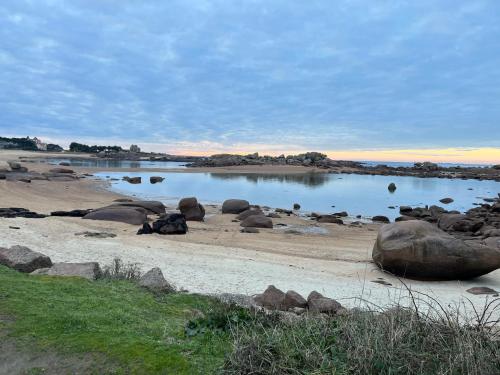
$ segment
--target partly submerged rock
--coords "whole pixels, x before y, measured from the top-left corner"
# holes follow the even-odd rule
[[[160,182],[164,181],[164,178],[159,176],[151,176],[150,178],[150,182],[151,184],[162,183]]]
[[[4,248],[0,247],[0,263],[10,268],[12,268],[20,272],[30,273],[37,269],[51,267],[52,263],[51,259],[47,256],[38,252],[32,250],[24,246],[13,246],[9,248]]]
[[[484,246],[473,246],[444,232],[433,225],[424,221],[404,221],[386,225],[381,227],[372,253],[373,260],[381,268],[399,276],[420,279],[452,280],[473,278],[491,272],[500,267],[500,251]]]

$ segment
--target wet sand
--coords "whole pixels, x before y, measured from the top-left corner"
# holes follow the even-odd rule
[[[207,206],[207,220],[201,223],[189,222],[189,233],[184,236],[136,235],[137,226],[111,222],[84,220],[77,218],[50,217],[44,219],[0,218],[0,246],[24,245],[48,255],[57,262],[97,261],[104,265],[117,256],[128,262],[138,263],[143,270],[156,266],[160,267],[168,279],[178,286],[194,292],[211,293],[226,292],[252,294],[262,291],[270,283],[282,289],[294,289],[304,294],[317,290],[340,300],[349,307],[357,304],[353,297],[361,297],[382,305],[391,303],[407,293],[400,280],[383,273],[371,262],[371,252],[379,224],[369,224],[358,227],[316,223],[304,218],[293,216],[273,220],[275,224],[287,225],[273,229],[263,229],[257,234],[239,233],[239,223],[231,222],[235,215],[222,215],[218,206]],[[107,205],[121,196],[106,190],[105,183],[89,177],[78,181],[64,182],[48,181],[16,182],[0,180],[0,207],[22,207],[42,213],[58,210],[93,208]],[[488,275],[466,282],[437,282],[405,281],[411,288],[434,295],[443,303],[457,304],[465,295],[480,306],[487,297],[468,294],[464,291],[473,286],[486,286],[500,291],[500,269]],[[102,239],[83,237],[74,233],[94,231],[115,233],[117,237]],[[18,156],[34,154],[16,151],[0,152],[0,169],[6,160],[17,160]],[[55,167],[48,164],[24,163],[29,169],[42,172]],[[94,169],[70,167],[79,173],[93,173]],[[389,286],[371,282],[380,277],[393,285]],[[307,233],[310,228],[321,228],[321,234]],[[307,232],[295,234],[286,233],[286,229]],[[254,166],[253,170],[263,171]]]

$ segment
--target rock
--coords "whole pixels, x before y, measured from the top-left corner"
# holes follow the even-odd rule
[[[37,269],[51,267],[52,263],[51,259],[47,256],[38,252],[30,250],[28,247],[20,246],[13,246],[9,248],[4,248],[0,247],[0,264],[1,264],[14,269],[20,272],[30,273]]]
[[[165,206],[162,202],[158,201],[132,201],[130,202],[119,202],[113,203],[113,205],[107,207],[139,207],[145,209],[147,214],[159,214],[157,215],[165,214],[166,210]]]
[[[166,215],[154,222],[152,228],[155,233],[163,234],[167,235],[180,234],[187,234],[188,228],[184,215],[180,214],[175,214],[170,214]]]
[[[385,225],[380,228],[376,242],[373,249],[372,256],[375,263],[381,268],[398,276],[421,279],[442,280],[468,279],[488,273],[500,267],[500,251],[486,247],[472,246],[444,232],[431,224],[424,221],[414,220]]]
[[[50,169],[49,172],[55,174],[73,174],[74,172],[73,170],[65,168],[53,168],[55,169]]]
[[[287,310],[294,308],[306,308],[307,306],[307,301],[298,293],[292,290],[288,290],[284,296],[283,307],[286,311]]]
[[[448,198],[443,198],[439,200],[441,203],[445,204],[449,204],[453,202],[454,200],[452,198],[446,197]]]
[[[154,233],[153,229],[149,223],[144,223],[142,228],[139,229],[137,233],[137,235],[147,234],[151,234]]]
[[[490,294],[497,294],[498,296],[498,292],[495,290],[488,287],[473,287],[466,290],[467,292],[475,295]]]
[[[199,203],[195,197],[191,197],[189,198],[185,198],[181,199],[178,205],[179,210],[185,217],[186,221],[203,221],[205,214],[205,210],[203,206]]]
[[[263,215],[252,215],[243,220],[240,224],[240,226],[244,227],[265,228],[273,228],[273,224],[272,219]]]
[[[271,310],[280,310],[284,308],[284,303],[285,293],[277,288],[273,285],[269,285],[263,293],[258,295],[254,297],[254,299],[257,305],[264,307]]]
[[[77,235],[83,235],[84,237],[101,238],[101,239],[106,238],[112,238],[116,237],[116,234],[104,232],[97,232],[83,231],[85,232],[79,232],[74,234]]]
[[[150,270],[139,279],[139,285],[153,291],[158,292],[174,292],[175,288],[170,284],[168,282],[164,277],[162,272],[160,268],[156,267]]]
[[[496,237],[489,237],[483,240],[483,243],[487,246],[493,249],[497,249],[500,250],[500,236]]]
[[[70,163],[66,162],[61,162],[57,165],[64,166],[68,166],[66,167],[70,166]]]
[[[309,294],[307,301],[307,304],[309,311],[315,313],[336,314],[342,307],[340,303],[333,299],[325,297],[321,294],[315,291],[314,291]]]
[[[293,209],[296,210],[300,210],[301,206],[300,204],[296,203],[293,204]]]
[[[112,202],[134,202],[134,200],[129,198],[119,198],[117,199],[116,199]]]
[[[161,183],[164,179],[163,177],[157,176],[151,176],[150,179],[150,183],[152,184]]]
[[[271,212],[272,213],[268,213],[266,216],[270,218],[281,218],[281,216],[279,214]]]
[[[83,219],[96,220],[113,221],[122,222],[134,225],[140,225],[147,221],[147,216],[143,209],[141,210],[134,207],[118,207],[106,207],[92,211],[84,216],[83,215]]]
[[[125,176],[121,179],[132,184],[141,184],[142,180],[142,178],[140,177],[133,177]]]
[[[22,167],[20,163],[16,161],[7,161],[7,163],[12,171],[18,171],[23,168]]]
[[[236,219],[241,220],[243,220],[253,215],[264,215],[264,213],[262,210],[258,209],[249,209],[242,212],[236,216]]]
[[[0,217],[9,218],[21,217],[28,218],[44,218],[48,215],[40,214],[36,213],[24,208],[0,208]]]
[[[85,278],[89,280],[95,280],[101,276],[101,270],[99,264],[96,262],[88,262],[86,263],[55,263],[52,267],[39,269],[30,273],[33,275],[42,275],[57,276],[76,277],[80,277]]]
[[[341,217],[347,217],[348,215],[349,214],[345,211],[340,211],[342,212],[337,212],[333,214],[334,216]]]
[[[385,216],[381,215],[375,215],[377,216],[373,216],[372,219],[373,222],[390,223],[390,219]]]
[[[65,211],[55,211],[51,212],[51,216],[73,217],[82,217],[86,215],[92,211],[91,209],[75,209],[77,210]]]
[[[216,294],[212,296],[225,304],[239,306],[248,309],[255,309],[257,306],[253,298],[250,296],[244,294],[224,293]]]
[[[275,211],[276,213],[280,213],[287,214],[289,216],[294,213],[293,212],[292,210],[291,210],[279,208],[276,208]]]
[[[419,220],[415,217],[409,216],[404,215],[397,217],[395,220],[395,222],[405,221],[414,220]]]
[[[320,223],[332,223],[340,225],[342,225],[344,224],[343,220],[338,217],[334,215],[321,215],[317,217],[317,221]]]
[[[388,186],[388,190],[391,192],[394,192],[397,188],[395,184],[396,183],[391,182]]]
[[[412,212],[413,208],[409,206],[400,206],[399,212],[403,215],[406,215]]]
[[[250,208],[249,202],[245,200],[235,199],[231,199],[224,201],[222,207],[222,213],[225,214],[238,214]]]
[[[260,233],[260,232],[257,228],[251,227],[245,227],[240,230],[241,233]]]

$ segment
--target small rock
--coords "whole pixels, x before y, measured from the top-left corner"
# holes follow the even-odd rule
[[[245,227],[240,230],[241,233],[260,233],[260,232],[257,228],[251,227]]]
[[[100,277],[101,271],[99,264],[96,262],[89,262],[85,263],[55,263],[52,267],[48,268],[38,269],[30,273],[33,275],[64,276],[69,277],[80,277],[85,278],[89,280],[94,280]]]
[[[265,228],[273,228],[273,224],[272,219],[263,215],[253,215],[248,217],[240,223],[240,226],[244,227]]]
[[[164,277],[162,272],[160,268],[155,267],[142,276],[139,281],[139,285],[153,291],[158,292],[174,292],[175,288],[170,284],[168,282]]]
[[[238,214],[250,208],[250,205],[248,201],[239,199],[231,199],[224,201],[222,207],[222,213],[225,214]]]
[[[388,186],[388,190],[391,192],[394,192],[397,188],[395,184],[396,183],[391,182]]]
[[[301,206],[300,204],[296,203],[294,203],[293,208],[295,210],[300,210]]]
[[[151,176],[150,179],[150,183],[152,184],[161,183],[164,179],[163,177],[157,176]]]
[[[466,290],[467,292],[475,295],[490,294],[497,294],[499,293],[495,290],[488,287],[473,287]]]
[[[375,215],[377,216],[373,216],[372,219],[373,222],[390,223],[390,219],[385,216],[381,215]]]
[[[305,308],[307,305],[307,301],[298,293],[292,290],[288,290],[284,296],[283,307],[286,311],[292,308]]]
[[[13,246],[9,248],[4,248],[0,247],[0,264],[1,264],[14,269],[20,272],[30,273],[39,268],[43,268],[52,267],[52,260],[47,256],[23,246]]]
[[[453,202],[454,200],[451,198],[447,197],[447,198],[440,199],[439,201],[444,204],[449,204]]]
[[[257,305],[273,310],[279,310],[283,308],[283,304],[285,296],[285,293],[277,288],[273,285],[269,285],[265,291],[261,294],[255,296],[254,299]]]

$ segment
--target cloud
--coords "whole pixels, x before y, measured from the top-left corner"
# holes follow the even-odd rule
[[[463,0],[404,2],[357,0],[305,2],[275,1],[230,2],[221,0],[123,3],[119,1],[8,1],[0,3],[0,17],[6,21],[0,33],[0,133],[51,137],[63,140],[96,139],[116,139],[129,143],[163,144],[166,148],[220,150],[228,149],[285,150],[340,150],[382,148],[500,147],[500,108],[497,103],[500,93],[500,51],[496,48],[500,31],[498,19],[500,4],[493,0],[471,2]]]

